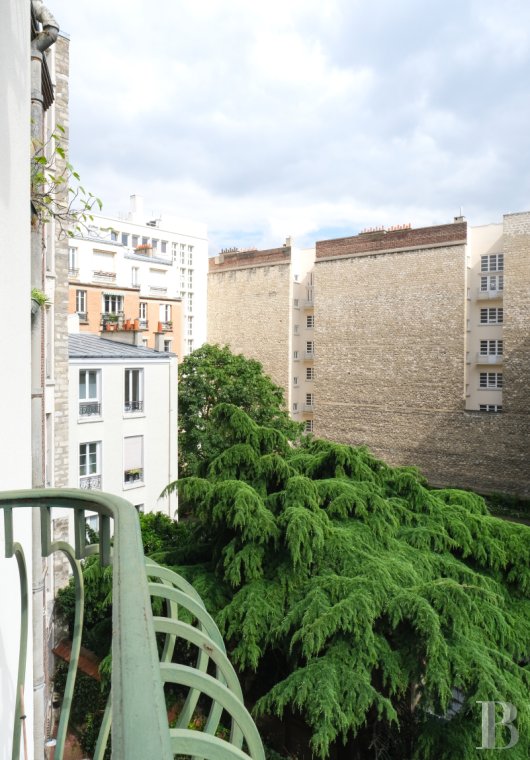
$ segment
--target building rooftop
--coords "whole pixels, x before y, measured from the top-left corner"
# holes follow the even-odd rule
[[[170,352],[162,352],[143,347],[140,347],[110,339],[103,338],[98,335],[87,333],[69,334],[69,358],[110,358],[149,359],[159,359],[175,356],[175,354]]]

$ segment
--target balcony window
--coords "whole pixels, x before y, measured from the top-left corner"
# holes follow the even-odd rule
[[[139,243],[139,236],[137,235],[132,235],[132,246],[133,248],[137,248]]]
[[[503,340],[480,340],[480,356],[497,355],[503,355]]]
[[[124,412],[128,413],[143,412],[143,369],[125,369],[124,407]]]
[[[314,315],[308,315],[306,318],[306,328],[314,328]]]
[[[481,277],[481,286],[480,288],[481,292],[490,291],[502,291],[503,287],[504,275],[486,275]]]
[[[315,378],[315,369],[312,367],[307,367],[306,370],[306,380],[309,381],[313,381]]]
[[[80,488],[90,490],[101,490],[101,441],[96,442],[82,443],[79,448],[79,482]]]
[[[306,420],[305,423],[305,432],[310,433],[314,432],[313,431],[313,420]]]
[[[481,272],[496,272],[504,270],[504,254],[491,254],[481,256]]]
[[[68,252],[68,264],[69,276],[76,279],[79,275],[78,260],[78,252],[76,247],[69,247]]]
[[[138,288],[140,287],[139,278],[139,267],[132,267],[131,270],[131,286],[134,288]]]
[[[488,404],[482,404],[480,405],[479,406],[479,411],[483,412],[492,413],[501,413],[502,411],[502,405]]]
[[[140,302],[139,307],[139,314],[140,328],[147,329],[148,323],[147,315],[148,309],[147,310],[148,305],[147,302]]]
[[[129,234],[127,233],[122,232],[121,235],[121,242],[123,246],[128,246],[129,238]]]
[[[167,251],[167,241],[163,240],[161,242],[161,251],[162,253],[166,253]]]
[[[78,315],[80,321],[87,321],[87,290],[76,290],[76,312]]]
[[[480,308],[480,324],[503,324],[503,308],[491,307],[493,308]]]
[[[142,484],[144,480],[143,455],[143,436],[133,436],[124,438],[124,485]]]
[[[113,314],[117,315],[123,312],[123,296],[114,294],[106,293],[103,297],[103,310],[104,314]]]
[[[79,416],[84,418],[88,417],[101,415],[101,402],[100,379],[101,375],[99,370],[79,370]]]
[[[503,377],[502,373],[490,372],[479,372],[479,387],[482,389],[502,389],[503,385]]]

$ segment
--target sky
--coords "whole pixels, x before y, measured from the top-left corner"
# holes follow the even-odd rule
[[[46,4],[70,39],[70,158],[85,187],[103,200],[103,214],[127,213],[131,193],[143,196],[146,212],[194,219],[208,224],[211,255],[224,247],[277,247],[290,235],[302,248],[322,239],[352,235],[365,228],[411,223],[413,227],[449,222],[462,211],[472,225],[502,220],[502,214],[530,209],[530,4],[525,0],[235,0],[93,0],[46,0]]]

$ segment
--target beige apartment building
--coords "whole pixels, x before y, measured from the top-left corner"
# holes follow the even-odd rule
[[[433,484],[530,495],[529,441],[530,437],[530,213],[506,214],[502,223],[470,228],[461,216],[449,224],[411,230],[410,226],[366,231],[347,238],[319,242],[298,288],[287,245],[272,252],[231,252],[210,263],[209,288],[209,338],[260,360],[269,374],[286,389],[293,416],[299,413],[317,436],[367,447],[393,465],[417,465]],[[297,396],[294,379],[305,381]],[[301,340],[295,344],[297,323]]]
[[[315,256],[315,249],[298,249],[288,237],[283,247],[259,251],[255,249],[224,251],[209,261],[208,290],[208,342],[229,346],[232,351],[260,361],[266,373],[284,390],[286,402],[293,418],[304,423],[306,430],[313,431],[315,370],[314,363],[314,330],[313,271]]]

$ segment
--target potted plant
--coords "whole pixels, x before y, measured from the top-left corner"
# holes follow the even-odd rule
[[[31,292],[31,313],[33,317],[36,314],[40,308],[44,307],[45,305],[49,303],[49,299],[47,295],[41,290],[37,288],[33,288]]]

